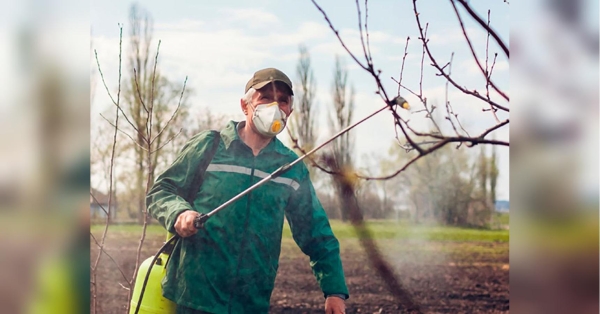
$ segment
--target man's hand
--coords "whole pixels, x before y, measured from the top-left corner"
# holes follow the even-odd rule
[[[174,227],[178,235],[185,238],[190,236],[196,234],[198,230],[194,226],[194,220],[198,215],[198,213],[192,210],[187,210],[179,214],[175,223]]]
[[[345,302],[342,298],[334,296],[330,296],[326,298],[325,307],[325,313],[328,314],[344,314],[345,312],[346,307],[345,306]]]

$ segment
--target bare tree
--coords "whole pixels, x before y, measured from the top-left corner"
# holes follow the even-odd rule
[[[300,55],[296,69],[296,73],[300,84],[300,90],[296,92],[294,104],[294,112],[290,117],[290,121],[288,131],[292,139],[298,139],[294,144],[300,148],[307,151],[311,150],[315,145],[316,137],[315,122],[317,112],[315,106],[316,83],[311,65],[310,55],[305,45],[300,45],[299,50]]]
[[[497,198],[496,191],[498,178],[499,174],[499,171],[497,163],[497,147],[493,146],[492,149],[492,153],[491,158],[489,163],[489,167],[490,201],[494,209]]]
[[[330,124],[334,130],[340,130],[346,128],[351,124],[354,108],[354,87],[348,88],[348,72],[339,56],[336,56],[334,71],[334,79],[332,85],[332,109],[329,116]],[[346,172],[351,171],[353,166],[352,161],[353,141],[353,137],[351,133],[347,132],[332,142],[332,153],[333,161],[338,169]],[[344,197],[340,187],[342,187],[338,180],[334,180],[334,185],[337,193],[336,194],[340,208],[348,208],[348,199]],[[341,217],[343,221],[348,220],[347,212],[341,210]]]
[[[132,134],[132,141],[128,141],[125,147],[134,160],[129,175],[134,178],[129,187],[132,191],[123,191],[129,196],[123,199],[123,203],[136,203],[132,206],[127,206],[129,217],[137,219],[140,224],[144,219],[141,214],[144,210],[145,183],[147,179],[153,182],[156,168],[163,154],[161,149],[181,131],[180,125],[188,118],[187,100],[188,94],[179,94],[183,86],[171,82],[154,66],[158,60],[152,61],[151,47],[153,38],[153,21],[149,12],[135,4],[130,7],[129,21],[130,27],[129,33],[130,49],[127,55],[127,68],[130,75],[124,86],[122,108],[130,119],[129,123],[123,127],[127,134]],[[145,146],[145,142],[151,133],[157,135],[152,139],[149,150]],[[175,127],[165,128],[166,123]],[[170,114],[176,109],[177,115]],[[178,98],[182,100],[177,103]]]
[[[126,87],[128,101],[121,103],[121,53],[119,57],[119,88],[116,102],[106,83],[96,54],[98,69],[107,92],[116,109],[116,119],[122,117],[125,121],[123,126],[119,125],[118,120],[112,121],[102,116],[114,129],[113,148],[116,144],[118,131],[130,140],[130,147],[134,147],[134,157],[136,168],[135,174],[137,179],[135,189],[140,192],[137,202],[141,207],[141,218],[142,228],[132,278],[127,280],[128,299],[131,298],[133,283],[137,274],[142,247],[146,236],[146,229],[149,217],[145,205],[144,199],[153,182],[159,152],[181,132],[171,132],[170,128],[181,114],[187,80],[187,76],[179,93],[177,105],[172,109],[168,109],[168,100],[174,96],[173,91],[166,87],[168,81],[161,77],[157,69],[160,44],[159,40],[154,58],[154,62],[149,66],[150,24],[148,15],[142,18],[138,15],[137,7],[133,6],[131,10],[131,21],[135,30],[130,33],[133,50],[129,64],[132,76]],[[96,313],[96,291],[97,283],[95,273],[96,268],[104,251],[104,241],[109,224],[107,219],[101,242],[96,241],[100,252],[92,270],[93,274],[92,282],[93,292],[92,311]],[[110,164],[111,173],[115,163],[114,147]],[[112,183],[108,194],[112,196]],[[140,34],[144,35],[144,41],[140,39]],[[109,182],[113,182],[112,174]],[[126,306],[128,313],[130,304]],[[171,138],[166,136],[172,134]]]
[[[488,187],[487,185],[489,176],[489,172],[488,159],[486,155],[486,151],[485,146],[481,146],[480,151],[478,165],[477,169],[479,188],[480,193],[483,200],[487,200],[488,194]]]

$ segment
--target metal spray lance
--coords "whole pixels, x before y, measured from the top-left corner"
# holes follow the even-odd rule
[[[321,148],[358,125],[369,119],[385,109],[392,105],[398,105],[405,109],[409,109],[410,107],[407,101],[399,95],[388,104],[362,119],[338,132],[329,139],[292,162],[282,166],[269,175],[248,188],[213,210],[207,214],[201,213],[194,219],[194,226],[199,229],[203,227],[205,222],[211,217],[221,210],[267,182],[280,176],[286,172],[292,167]]]

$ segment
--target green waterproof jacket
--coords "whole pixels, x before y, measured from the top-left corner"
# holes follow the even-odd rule
[[[261,186],[210,218],[196,235],[180,240],[172,252],[163,284],[163,295],[179,305],[212,313],[266,313],[269,309],[269,303],[278,267],[284,218],[289,222],[294,239],[303,252],[310,257],[310,265],[324,295],[341,294],[348,296],[339,250],[339,243],[332,232],[326,215],[315,193],[305,165],[300,162],[283,175]],[[207,151],[211,150],[216,132],[202,132],[191,139],[171,166],[159,176],[147,197],[147,204],[151,215],[155,218],[171,233],[175,233],[174,224],[179,214],[190,209],[203,213],[207,213],[270,174],[281,166],[296,159],[297,155],[275,138],[256,156],[238,135],[238,128],[246,122],[231,122],[220,133],[220,143],[204,174],[204,180],[195,197],[185,197],[194,189],[192,182],[203,162],[207,163]],[[194,199],[191,205],[185,199]]]

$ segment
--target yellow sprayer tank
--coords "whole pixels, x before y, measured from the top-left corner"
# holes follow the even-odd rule
[[[176,310],[176,304],[162,296],[162,291],[161,282],[166,273],[166,263],[169,256],[163,253],[158,258],[150,270],[150,275],[144,291],[138,314],[175,314]],[[146,260],[140,265],[135,284],[131,302],[129,314],[135,314],[144,280],[152,263],[154,255]]]

